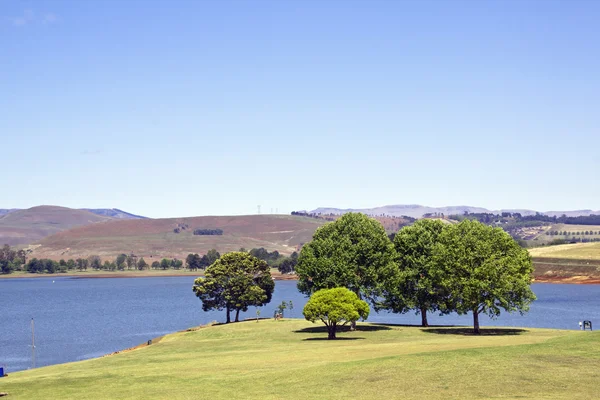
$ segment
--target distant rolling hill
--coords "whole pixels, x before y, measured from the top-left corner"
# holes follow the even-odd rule
[[[133,214],[114,208],[110,209],[82,209],[88,211],[89,211],[97,215],[105,216],[117,219],[146,219],[147,217],[137,215]]]
[[[520,213],[523,215],[535,215],[537,211],[525,209],[514,209],[490,210],[480,207],[460,206],[433,207],[418,205],[389,205],[374,208],[354,209],[346,209],[322,207],[310,211],[310,213],[323,215],[332,214],[337,215],[349,212],[360,212],[374,216],[380,215],[399,216],[408,216],[414,218],[421,218],[424,214],[441,213],[445,215],[462,214],[466,212],[473,213],[491,213],[498,214],[503,212]],[[564,214],[568,216],[585,216],[593,214],[600,215],[600,211],[588,210],[576,210],[572,211],[554,211],[540,212],[550,216],[560,216]]]
[[[83,208],[82,210],[88,211],[96,215],[105,216],[118,219],[143,219],[148,217],[141,216],[126,212],[122,210],[115,208],[106,209],[106,208],[95,209]],[[0,209],[0,216],[16,211],[20,211],[22,209],[16,209]]]
[[[111,220],[111,218],[97,215],[85,210],[77,210],[63,207],[51,206],[39,206],[28,209],[12,211],[0,216],[0,245],[6,244],[13,245],[22,245],[31,243],[58,232],[78,226],[103,222]]]
[[[299,245],[310,241],[315,230],[326,222],[322,220],[303,217],[279,215],[251,215],[247,216],[211,216],[182,218],[114,220],[103,223],[81,226],[61,232],[45,238],[30,247],[33,251],[29,257],[61,259],[84,257],[98,255],[105,259],[112,259],[121,253],[133,253],[149,262],[166,257],[184,258],[190,253],[205,253],[213,247],[222,253],[237,250],[243,247],[247,249],[263,247],[271,251],[276,250],[284,254],[291,254]],[[193,235],[194,229],[223,229],[223,235]]]

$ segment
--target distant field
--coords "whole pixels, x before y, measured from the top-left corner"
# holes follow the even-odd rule
[[[600,225],[581,225],[559,224],[554,224],[554,225],[538,229],[541,231],[532,241],[533,244],[543,244],[548,243],[556,239],[570,239],[575,238],[596,239],[600,239]],[[560,232],[560,235],[547,235],[546,232]],[[585,233],[586,231],[592,233],[587,235]],[[561,234],[567,231],[567,234]]]
[[[149,346],[107,357],[13,373],[0,380],[0,392],[9,392],[9,398],[22,399],[216,399],[454,399],[497,398],[566,399],[597,399],[600,376],[600,333],[538,329],[484,328],[481,336],[471,336],[465,328],[428,328],[360,323],[357,331],[340,333],[337,341],[322,340],[327,336],[321,325],[300,320],[285,319],[281,321],[265,320],[222,325],[168,335]]]
[[[120,253],[133,253],[139,257],[144,257],[147,263],[165,257],[176,257],[183,260],[189,253],[204,253],[213,248],[221,252],[264,247],[271,251],[276,250],[283,254],[291,254],[298,246],[311,240],[314,231],[326,222],[318,219],[280,215],[251,215],[249,216],[214,216],[185,218],[121,220],[82,226],[50,236],[40,241],[38,245],[30,246],[33,250],[29,257],[60,259],[66,259],[98,255],[105,259],[113,259]],[[193,229],[223,229],[223,235],[192,235]],[[174,229],[184,225],[188,227],[175,234]]]
[[[581,243],[552,246],[547,246],[529,249],[529,252],[532,257],[539,257],[562,258],[568,259],[591,260],[600,260],[600,242],[594,243]]]

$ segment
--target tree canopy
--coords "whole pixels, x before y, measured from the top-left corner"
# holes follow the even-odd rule
[[[261,306],[270,302],[275,285],[270,273],[269,267],[265,261],[258,259],[247,253],[239,252],[232,252],[224,255],[215,261],[211,266],[206,269],[205,276],[195,280],[193,290],[196,295],[202,302],[202,307],[205,312],[213,309],[220,310],[226,309],[226,322],[230,323],[230,312],[236,310],[235,321],[239,321],[239,312],[248,310],[250,306]]]
[[[440,235],[449,225],[439,220],[423,219],[417,221],[414,225],[402,228],[394,237],[394,245],[396,252],[399,272],[396,278],[389,281],[381,303],[378,308],[388,309],[394,312],[404,313],[412,309],[421,314],[422,326],[428,326],[427,311],[448,313],[447,301],[449,296],[448,289],[444,284],[443,273],[443,266],[439,265],[439,259],[433,259],[433,253],[438,244]]]
[[[369,314],[369,305],[364,301],[360,300],[355,293],[345,288],[338,288],[317,290],[311,297],[303,309],[303,314],[306,319],[314,323],[318,320],[322,321],[327,327],[328,331],[328,339],[335,339],[336,335],[337,327],[345,325],[349,322],[355,322],[359,319],[365,320]]]
[[[474,332],[479,333],[479,314],[485,314],[491,317],[499,316],[502,309],[509,312],[519,311],[524,314],[529,308],[529,304],[536,298],[530,287],[533,266],[528,252],[519,246],[511,236],[500,228],[494,228],[473,220],[464,220],[457,224],[451,225],[440,233],[439,242],[433,255],[433,262],[445,269],[443,285],[449,288],[452,306],[459,314],[473,313]]]
[[[394,248],[383,227],[378,221],[363,214],[357,213],[347,213],[335,221],[318,228],[310,242],[302,248],[295,270],[299,278],[298,289],[303,293],[309,295],[319,290],[340,287],[347,288],[362,298],[375,302],[377,297],[381,294],[382,284],[394,276],[397,270],[394,260]]]

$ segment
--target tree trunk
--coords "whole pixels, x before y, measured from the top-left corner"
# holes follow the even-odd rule
[[[239,315],[240,309],[237,309],[236,312],[235,318],[235,322],[239,322]]]
[[[478,311],[477,309],[473,309],[473,314],[474,330],[474,334],[480,334],[479,320]]]
[[[231,322],[230,319],[230,311],[229,307],[227,307],[226,312],[226,323],[230,323]]]
[[[328,338],[329,340],[333,340],[336,339],[336,325],[332,324],[328,325]]]
[[[428,327],[427,313],[427,309],[425,308],[421,308],[420,310],[422,322],[422,327]]]
[[[351,331],[355,331],[356,329],[356,321],[351,321],[350,329]]]

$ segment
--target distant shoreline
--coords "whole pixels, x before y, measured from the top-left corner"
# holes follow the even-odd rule
[[[90,272],[62,273],[49,274],[27,273],[0,274],[0,279],[40,278],[54,278],[67,277],[75,279],[115,278],[148,278],[171,277],[198,277],[203,276],[203,273],[179,272],[154,273],[140,272],[133,272],[128,272],[117,273],[109,272],[105,273],[99,272]],[[297,276],[293,275],[276,273],[272,273],[273,279],[277,281],[288,280],[297,280]]]

